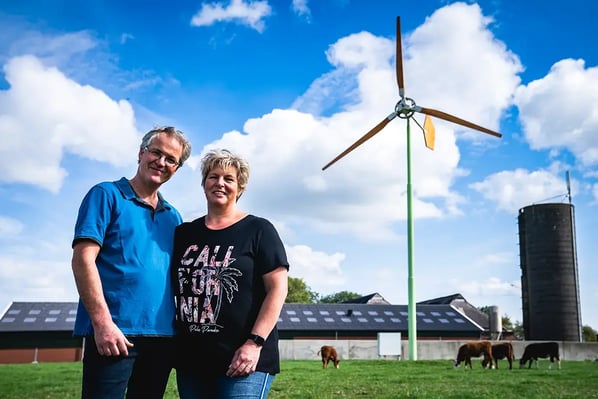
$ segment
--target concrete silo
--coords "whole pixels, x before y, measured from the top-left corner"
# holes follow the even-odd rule
[[[528,206],[520,209],[518,217],[521,271],[523,324],[526,340],[552,340],[581,342],[581,318],[575,234],[574,209],[573,204],[557,203],[548,203]]]
[[[498,306],[489,306],[489,326],[490,336],[491,340],[500,340],[502,336],[502,329],[503,331],[502,322],[502,317]]]

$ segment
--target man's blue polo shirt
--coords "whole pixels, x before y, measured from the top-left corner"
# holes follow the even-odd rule
[[[83,200],[80,207],[75,229],[73,244],[80,239],[90,239],[102,246],[96,261],[102,284],[103,292],[113,320],[125,335],[174,336],[174,325],[175,309],[173,289],[169,268],[173,245],[174,228],[182,222],[179,212],[159,195],[158,205],[155,210],[137,197],[127,179],[123,177],[117,181],[100,183],[91,188]],[[80,300],[73,335],[91,335],[93,331],[89,315]]]

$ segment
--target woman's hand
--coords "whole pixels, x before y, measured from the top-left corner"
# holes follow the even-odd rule
[[[226,374],[229,377],[233,377],[246,376],[256,371],[257,363],[260,357],[261,347],[256,344],[251,340],[247,340],[242,346],[237,349],[230,364]]]

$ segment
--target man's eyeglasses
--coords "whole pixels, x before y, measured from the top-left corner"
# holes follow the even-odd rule
[[[173,168],[179,166],[179,162],[173,157],[162,153],[160,150],[156,149],[151,149],[148,147],[144,147],[143,150],[154,158],[153,161],[158,160],[163,158],[164,160],[165,165],[169,167],[169,168]]]

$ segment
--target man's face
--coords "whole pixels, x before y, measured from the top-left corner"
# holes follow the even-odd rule
[[[182,144],[173,136],[162,133],[158,133],[154,138],[149,146],[139,151],[139,163],[138,174],[145,182],[159,186],[169,180],[178,168],[183,149]]]

